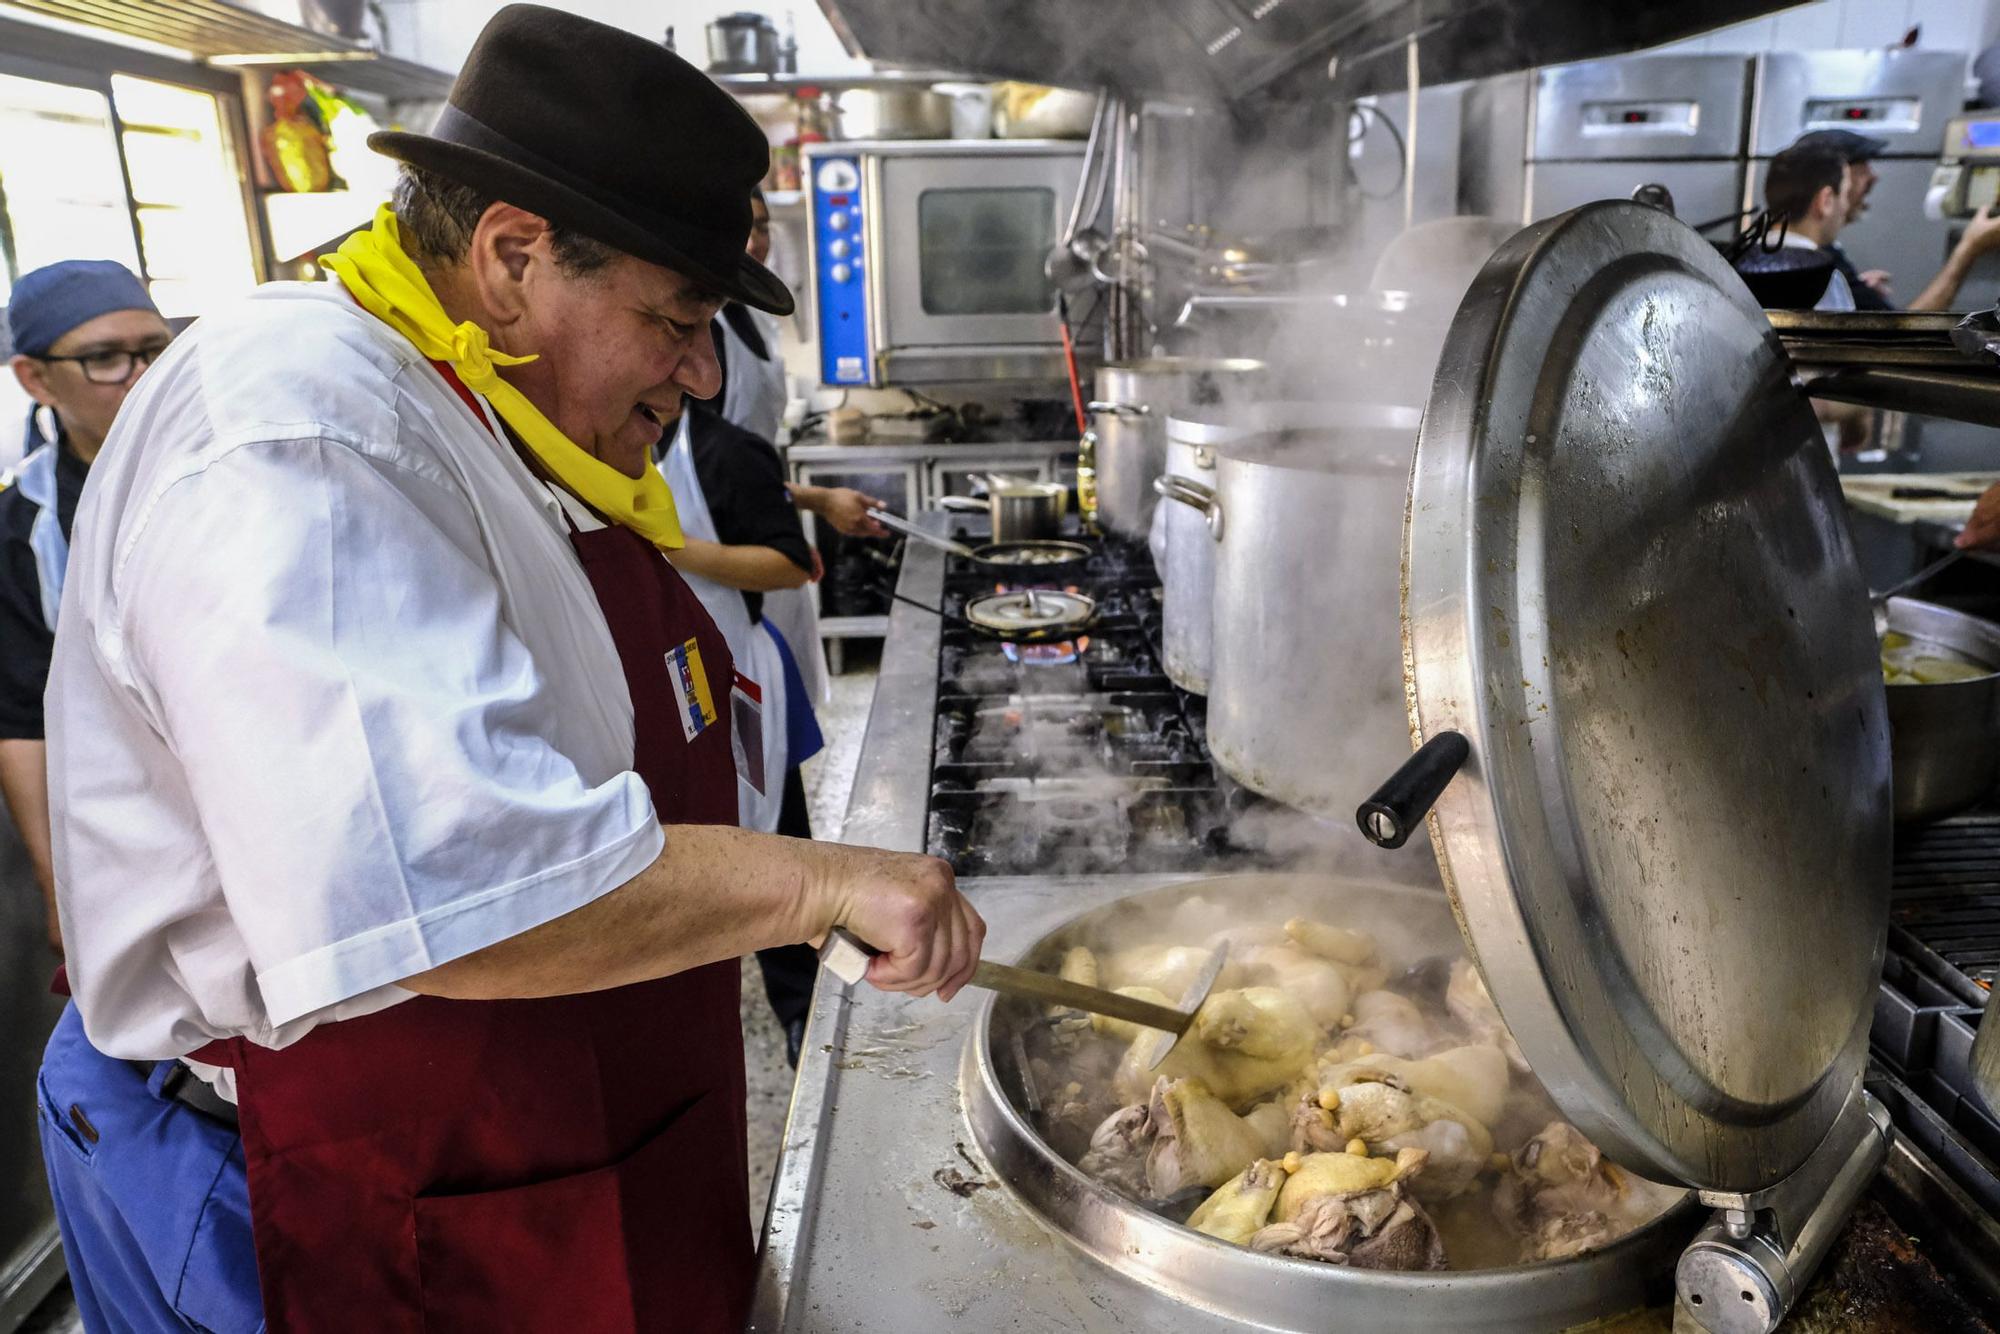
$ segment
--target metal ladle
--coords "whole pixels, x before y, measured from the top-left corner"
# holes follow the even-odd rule
[[[1879,640],[1888,630],[1886,602],[1891,599],[1919,586],[1966,555],[1966,549],[1956,549],[1945,556],[1929,564],[1907,578],[1880,592],[1871,593],[1870,600],[1876,636]]]

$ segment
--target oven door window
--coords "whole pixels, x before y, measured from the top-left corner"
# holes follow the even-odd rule
[[[951,188],[923,190],[918,200],[920,299],[926,315],[1044,315],[1054,307],[1054,292],[1043,268],[1052,245],[1056,210],[1055,191],[1045,188]]]

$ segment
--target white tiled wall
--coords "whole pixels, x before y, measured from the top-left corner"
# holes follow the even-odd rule
[[[1904,34],[1912,27],[1921,27],[1920,48],[1977,52],[2000,35],[2000,3],[1995,0],[1817,0],[1762,18],[1748,21],[1661,48],[1665,52],[1729,54],[1811,49],[1880,47],[1901,44]]]

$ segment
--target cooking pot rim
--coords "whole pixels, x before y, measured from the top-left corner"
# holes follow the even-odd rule
[[[1937,690],[1958,687],[1988,687],[2000,674],[2000,623],[1932,601],[1897,596],[1888,600],[1888,628],[1967,654],[1990,668],[1981,676],[1957,681],[1884,683],[1890,691]],[[1909,628],[1913,621],[1921,624],[1922,628]],[[1941,637],[1939,631],[1945,631],[1951,637]]]

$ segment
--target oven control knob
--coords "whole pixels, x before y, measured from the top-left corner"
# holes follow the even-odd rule
[[[849,265],[844,263],[835,263],[830,270],[830,278],[837,283],[846,283],[852,278],[852,271]]]
[[[850,252],[850,244],[843,238],[835,238],[829,245],[828,249],[831,256],[836,259],[845,259]]]
[[[832,231],[842,231],[847,229],[849,221],[848,213],[837,210],[830,213],[827,220],[828,226]]]

